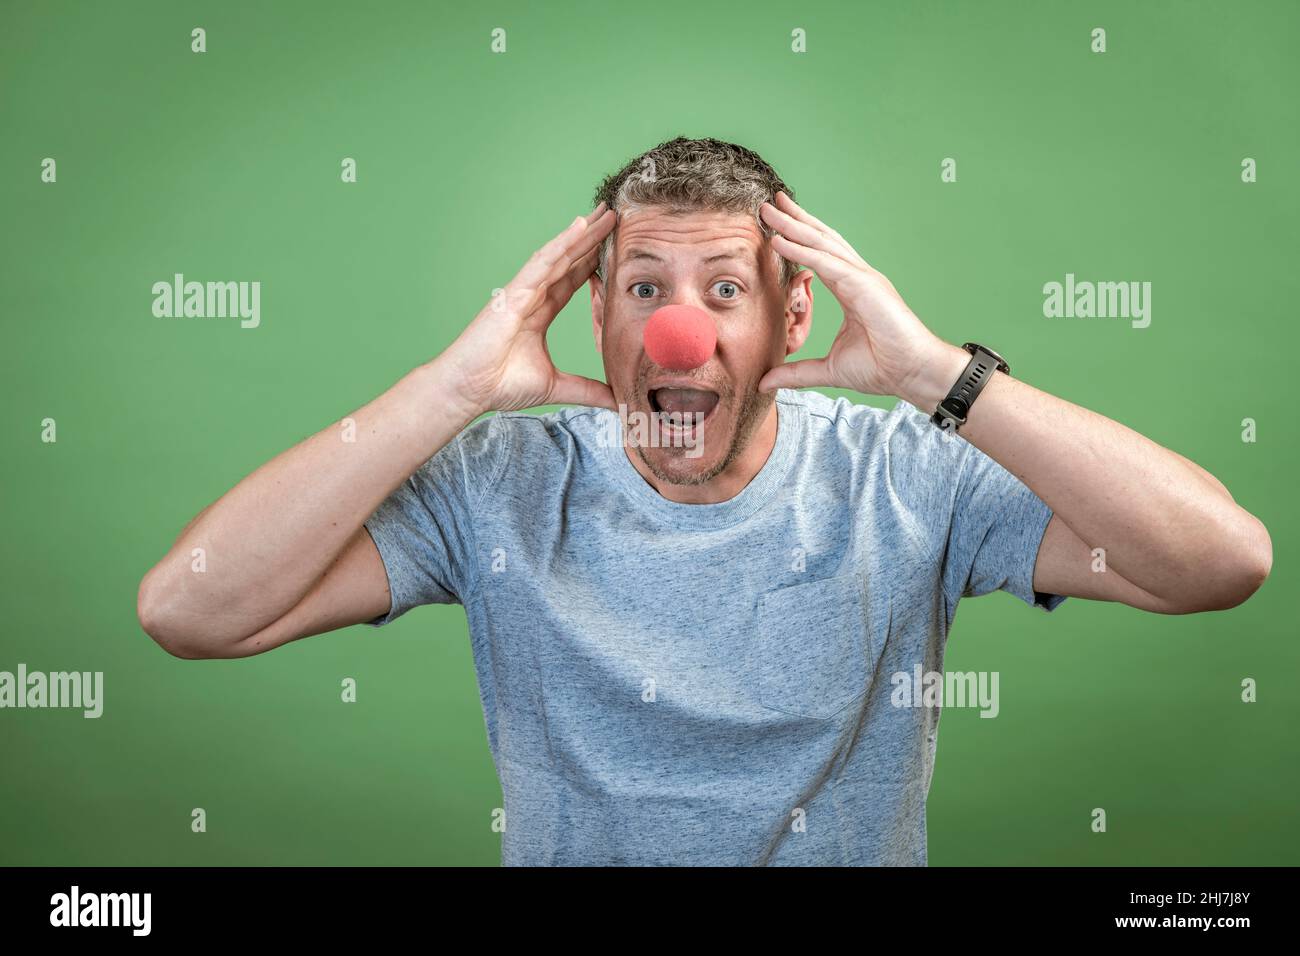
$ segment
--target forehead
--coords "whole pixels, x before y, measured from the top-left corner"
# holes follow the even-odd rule
[[[620,212],[612,256],[617,261],[654,257],[670,262],[693,262],[724,255],[736,257],[755,265],[761,262],[760,251],[766,241],[754,217],[740,212],[708,210],[677,212],[659,207],[637,207]]]

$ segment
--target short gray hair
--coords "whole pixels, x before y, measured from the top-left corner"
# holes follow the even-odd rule
[[[647,206],[662,207],[678,213],[705,210],[729,211],[752,214],[764,237],[770,239],[772,232],[759,217],[759,208],[764,201],[774,202],[776,193],[781,190],[794,199],[794,194],[771,166],[753,151],[738,145],[713,139],[689,139],[679,136],[633,158],[620,170],[606,177],[596,191],[593,206],[603,201],[616,212],[632,207]],[[599,274],[606,279],[609,258],[614,242],[616,228],[603,241],[600,252]],[[800,268],[796,264],[778,256],[780,263],[780,283],[785,287]]]

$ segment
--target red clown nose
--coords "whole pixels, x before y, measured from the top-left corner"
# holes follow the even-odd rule
[[[702,366],[713,356],[716,345],[716,331],[713,321],[707,312],[689,305],[669,305],[656,310],[646,323],[643,334],[645,352],[653,362],[665,369],[684,371]]]

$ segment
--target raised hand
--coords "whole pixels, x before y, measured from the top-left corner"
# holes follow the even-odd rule
[[[764,203],[760,209],[762,220],[775,231],[771,247],[784,258],[812,269],[840,303],[845,319],[826,357],[788,362],[769,371],[759,384],[762,390],[824,386],[850,389],[867,394],[894,395],[908,399],[913,382],[927,370],[941,363],[945,369],[953,365],[954,348],[930,332],[908,307],[888,279],[870,266],[837,232],[799,206],[783,192],[776,196],[776,204]]]
[[[577,217],[570,226],[536,252],[512,280],[485,307],[439,359],[472,416],[489,411],[513,411],[546,404],[573,404],[617,408],[612,393],[606,383],[559,371],[552,362],[545,339],[548,328],[576,290],[584,284],[596,268],[600,244],[614,226],[617,216],[602,203],[586,217]]]

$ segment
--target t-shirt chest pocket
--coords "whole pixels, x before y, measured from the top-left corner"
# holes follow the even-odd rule
[[[764,708],[801,717],[824,719],[833,717],[867,692],[889,632],[890,604],[887,594],[868,594],[863,575],[847,574],[778,588],[763,595],[758,606],[756,625],[748,656],[747,671],[757,702]]]

